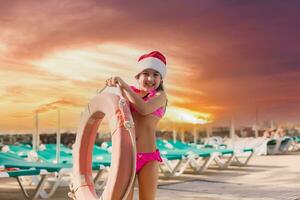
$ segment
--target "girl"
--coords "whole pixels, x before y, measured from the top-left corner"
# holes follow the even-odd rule
[[[139,190],[139,199],[144,200],[150,200],[155,199],[158,177],[158,162],[162,161],[159,150],[156,149],[156,141],[155,132],[157,124],[164,114],[167,101],[167,97],[163,85],[163,79],[166,74],[166,59],[159,51],[154,51],[147,54],[143,55],[138,59],[137,72],[135,75],[135,79],[137,79],[139,85],[139,89],[132,86],[130,86],[119,77],[112,77],[106,81],[106,86],[115,87],[117,83],[120,87],[124,97],[129,101],[135,126],[137,155],[136,159],[136,173],[138,178]],[[133,199],[133,187],[131,192],[128,199]]]

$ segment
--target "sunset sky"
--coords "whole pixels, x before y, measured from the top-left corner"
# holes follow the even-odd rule
[[[34,111],[40,111],[41,129],[50,129],[56,126],[56,108],[61,109],[62,127],[67,130],[75,130],[78,124],[80,113],[95,94],[96,90],[104,86],[104,81],[111,76],[118,75],[131,84],[137,84],[133,78],[132,69],[140,55],[153,50],[160,50],[167,58],[167,76],[164,82],[169,101],[168,112],[165,120],[177,120],[179,113],[187,113],[200,118],[210,117],[215,124],[229,124],[231,117],[240,125],[253,125],[257,109],[259,122],[272,119],[279,122],[300,123],[300,2],[295,0],[277,1],[237,1],[195,0],[177,1],[173,0],[157,1],[118,1],[77,0],[19,1],[1,1],[0,13],[0,132],[26,132],[34,130]]]

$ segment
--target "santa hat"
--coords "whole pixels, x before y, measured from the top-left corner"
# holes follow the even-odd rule
[[[164,78],[166,74],[166,59],[164,55],[158,51],[153,51],[149,53],[141,56],[138,60],[137,69],[138,70],[135,76],[136,79],[140,73],[144,70],[147,69],[151,69],[155,70],[161,74],[162,78]]]

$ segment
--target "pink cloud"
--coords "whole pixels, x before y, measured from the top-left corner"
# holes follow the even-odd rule
[[[45,104],[39,106],[38,109],[35,110],[35,112],[37,112],[41,113],[46,112],[51,110],[55,110],[59,108],[60,107],[66,106],[69,107],[84,107],[85,104],[84,103],[72,100],[64,99],[60,99],[62,100],[59,100]]]
[[[0,30],[1,42],[6,44],[7,49],[0,57],[8,60],[0,65],[7,70],[13,70],[17,68],[27,74],[31,73],[43,78],[63,80],[63,77],[55,76],[34,67],[24,64],[23,60],[37,59],[62,49],[69,49],[96,45],[111,42],[148,51],[154,49],[162,50],[167,55],[169,66],[170,82],[200,91],[204,91],[206,95],[184,93],[183,91],[169,90],[173,96],[182,96],[186,95],[190,97],[189,103],[197,110],[208,109],[208,105],[219,105],[227,109],[215,111],[219,113],[243,111],[252,109],[257,106],[271,106],[275,108],[282,106],[275,101],[263,103],[263,99],[276,99],[278,92],[294,108],[293,95],[299,96],[297,88],[300,75],[299,44],[299,2],[287,3],[277,1],[269,3],[261,2],[246,3],[238,2],[226,2],[196,1],[164,3],[135,1],[131,3],[120,1],[103,2],[99,1],[83,1],[10,1],[0,7],[1,26]],[[73,81],[74,86],[81,85],[85,88],[96,87],[97,83],[93,81],[83,82]],[[290,105],[285,105],[287,112],[279,112],[283,118],[289,115]],[[45,105],[44,109],[55,109],[56,103]],[[187,104],[174,101],[176,105],[186,107]],[[190,72],[191,76],[183,76],[185,71]],[[172,63],[179,65],[176,70]],[[7,62],[10,67],[6,67]]]

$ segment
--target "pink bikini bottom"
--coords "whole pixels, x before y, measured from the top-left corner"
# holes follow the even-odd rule
[[[161,158],[159,150],[158,149],[154,152],[141,153],[137,153],[136,160],[136,174],[138,174],[141,169],[149,162],[151,161],[155,161],[162,162],[162,158]]]

